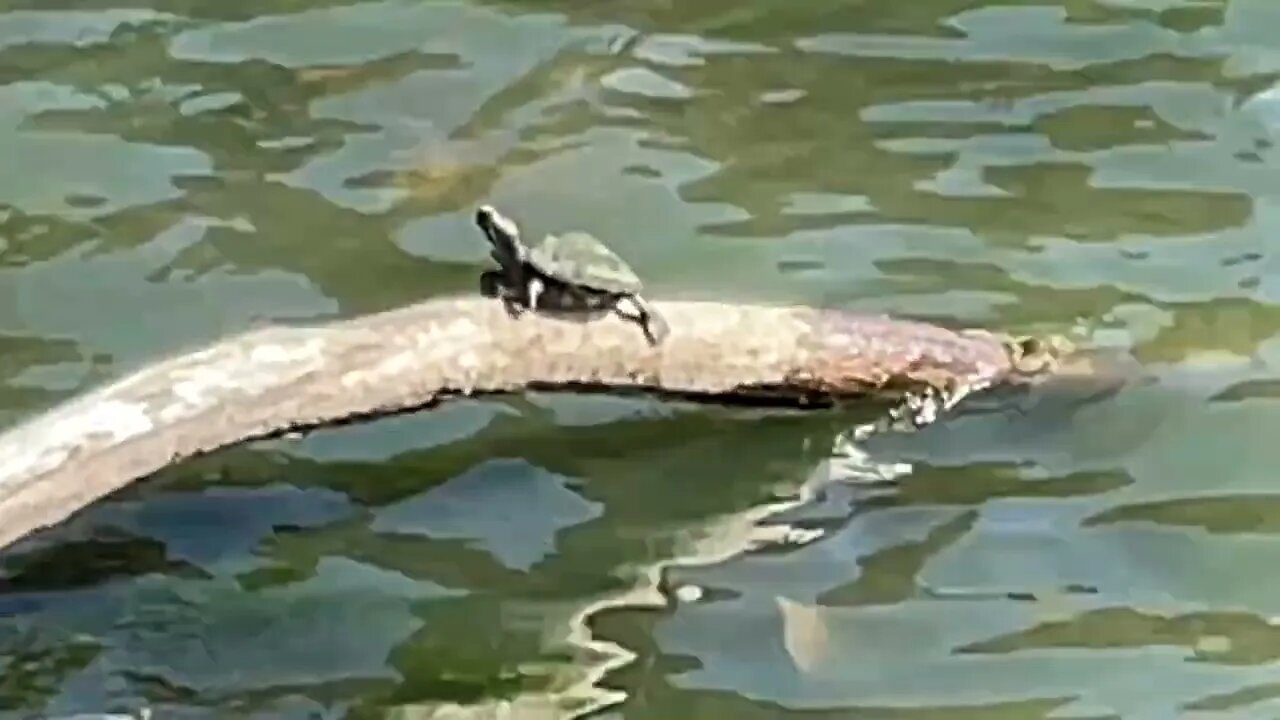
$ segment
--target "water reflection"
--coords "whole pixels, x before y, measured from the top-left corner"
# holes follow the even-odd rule
[[[436,412],[211,455],[129,490],[0,557],[0,716],[135,707],[144,701],[192,717],[403,717],[509,708],[534,716],[603,707],[630,717],[1028,717],[1170,715],[1197,709],[1250,718],[1278,708],[1269,623],[1279,610],[1274,545],[1275,282],[1277,9],[1273,2],[836,3],[729,2],[606,4],[563,0],[334,3],[6,3],[0,13],[0,148],[12,171],[0,178],[0,422],[8,423],[146,359],[266,320],[295,321],[354,314],[471,288],[485,250],[469,220],[478,201],[509,208],[534,235],[578,226],[609,239],[660,295],[831,304],[960,324],[1079,334],[1137,357],[1146,377],[1118,393],[1020,398],[909,436],[872,438],[852,456],[832,457],[833,438],[859,418],[739,414],[623,400],[536,398],[527,403],[464,403]]]

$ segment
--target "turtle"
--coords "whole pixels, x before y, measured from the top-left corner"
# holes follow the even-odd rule
[[[498,262],[501,270],[487,272],[481,276],[481,289],[485,295],[502,297],[510,313],[517,315],[524,309],[553,309],[574,312],[608,310],[639,324],[650,342],[657,345],[669,332],[668,323],[639,295],[643,282],[623,259],[591,234],[581,231],[545,236],[542,241],[530,247],[521,242],[517,225],[488,205],[477,211],[477,221],[492,246],[491,256]]]

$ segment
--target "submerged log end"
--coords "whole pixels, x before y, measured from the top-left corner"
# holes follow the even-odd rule
[[[1019,373],[1005,336],[978,330],[956,331],[927,323],[864,315],[842,310],[823,309],[805,311],[811,331],[804,343],[811,349],[812,367],[809,372],[814,381],[835,394],[852,396],[880,391],[898,392],[923,387],[932,387],[942,391],[978,390],[1008,379]]]

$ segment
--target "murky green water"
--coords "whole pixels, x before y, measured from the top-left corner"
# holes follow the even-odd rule
[[[0,559],[0,716],[155,706],[158,717],[416,718],[466,707],[490,718],[507,701],[527,717],[556,717],[598,705],[623,718],[1258,718],[1280,714],[1280,406],[1280,257],[1271,250],[1280,231],[1280,91],[1280,5],[1270,0],[848,1],[526,2],[6,2],[0,15],[0,423],[7,424],[156,356],[268,320],[306,321],[358,314],[472,288],[485,251],[469,217],[477,202],[495,202],[535,231],[578,226],[610,239],[662,296],[826,304],[1019,331],[1070,332],[1133,352],[1153,378],[1105,400],[970,413],[918,435],[871,442],[864,463],[900,468],[896,483],[868,485],[831,456],[833,421],[603,399],[477,403],[216,454],[129,489]]]

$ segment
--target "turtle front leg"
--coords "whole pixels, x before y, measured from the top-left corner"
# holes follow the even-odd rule
[[[638,295],[626,295],[619,298],[614,306],[614,311],[622,317],[639,323],[651,345],[657,345],[667,338],[670,331],[669,325],[666,321],[648,302]]]
[[[482,296],[488,298],[500,298],[503,294],[504,285],[502,274],[498,271],[489,270],[481,273],[479,279],[479,287]]]
[[[516,292],[507,281],[506,274],[499,271],[484,271],[480,277],[480,293],[485,297],[501,299],[509,316],[516,319],[523,311],[516,297]]]
[[[526,307],[531,310],[536,310],[539,306],[538,304],[542,296],[545,289],[545,284],[540,278],[534,277],[529,277],[525,284],[525,297]]]

